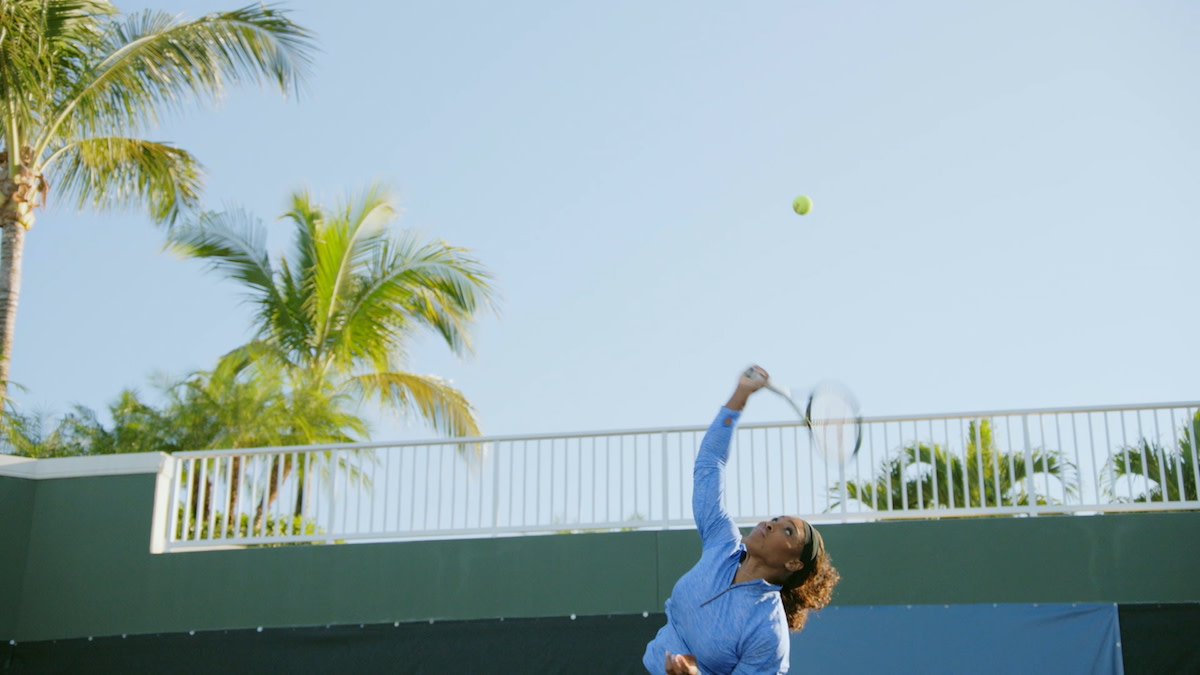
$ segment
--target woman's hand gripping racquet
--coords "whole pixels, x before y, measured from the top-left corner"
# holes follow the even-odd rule
[[[783,397],[794,408],[809,431],[811,444],[822,453],[827,462],[841,467],[859,451],[862,441],[862,419],[857,402],[849,390],[837,383],[827,382],[817,385],[810,393],[805,407],[801,408],[789,389],[768,376],[764,387]],[[758,369],[751,367],[745,372],[744,376],[755,381],[763,376]]]

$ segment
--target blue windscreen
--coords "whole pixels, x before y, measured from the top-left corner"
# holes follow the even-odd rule
[[[986,674],[1123,675],[1117,605],[1080,603],[1076,604],[923,605],[866,607],[831,607],[811,614],[803,631],[792,635],[792,672],[798,675],[883,673],[960,674]]]

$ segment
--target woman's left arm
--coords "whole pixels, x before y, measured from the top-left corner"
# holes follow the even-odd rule
[[[757,631],[741,656],[731,675],[776,675],[786,673],[790,665],[790,639],[785,630],[782,636],[773,631],[763,630]]]
[[[791,640],[782,607],[778,607],[776,611],[760,616],[758,621],[752,626],[747,626],[748,632],[743,635],[738,663],[731,673],[735,675],[774,675],[786,673],[790,666],[790,654]]]

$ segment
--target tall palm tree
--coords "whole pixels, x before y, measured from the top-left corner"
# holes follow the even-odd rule
[[[473,407],[462,393],[441,377],[407,372],[406,355],[410,340],[420,331],[434,331],[457,356],[471,352],[470,326],[480,312],[496,310],[490,273],[466,251],[438,240],[426,241],[411,231],[394,232],[388,227],[398,216],[391,193],[376,183],[356,197],[332,208],[321,207],[307,191],[292,194],[290,210],[282,217],[294,226],[290,250],[273,262],[266,248],[266,228],[240,210],[210,213],[170,230],[167,247],[184,256],[207,261],[212,269],[242,284],[256,313],[257,334],[251,342],[233,351],[257,364],[269,364],[285,373],[291,390],[344,393],[400,413],[417,413],[438,432],[460,437],[480,434]]]
[[[1197,489],[1197,466],[1196,443],[1200,436],[1200,410],[1189,423],[1185,423],[1176,448],[1168,449],[1156,442],[1144,439],[1132,446],[1122,448],[1112,455],[1105,470],[1106,482],[1105,490],[1112,499],[1123,502],[1183,501],[1200,499]],[[1117,494],[1124,491],[1124,487],[1118,488],[1117,484],[1122,478],[1134,482],[1130,485],[1142,485],[1139,492],[1130,496]]]
[[[1054,498],[1037,490],[1031,495],[1027,489],[1027,477],[1038,476],[1056,479],[1065,494],[1074,494],[1077,489],[1073,467],[1059,451],[1036,448],[1031,451],[1031,463],[1027,463],[1024,452],[1006,452],[996,447],[988,419],[968,424],[966,450],[963,455],[949,452],[941,446],[916,443],[905,446],[893,457],[886,460],[873,479],[864,482],[845,481],[846,498],[880,511],[909,509],[964,508],[992,506],[1017,506],[1054,503]],[[837,483],[830,489],[836,494],[841,495],[842,483]]]
[[[186,20],[150,10],[122,19],[108,0],[0,0],[0,306],[0,401],[6,399],[20,289],[25,234],[35,224],[34,208],[45,204],[52,191],[81,208],[111,209],[144,205],[155,222],[172,223],[182,210],[196,206],[203,176],[198,160],[185,150],[139,137],[165,112],[179,110],[187,100],[216,100],[230,83],[270,82],[286,93],[294,92],[308,66],[313,46],[311,35],[279,10],[261,4]]]

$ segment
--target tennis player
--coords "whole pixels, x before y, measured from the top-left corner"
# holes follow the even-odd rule
[[[768,373],[756,366],[761,378],[743,376],[703,438],[694,467],[693,512],[703,546],[700,561],[678,580],[665,606],[667,623],[647,646],[642,663],[654,675],[786,674],[790,665],[790,631],[802,630],[808,610],[827,606],[839,577],[825,550],[820,534],[807,521],[784,515],[760,523],[743,538],[724,506],[726,464],[736,424],[750,395],[764,386]]]

